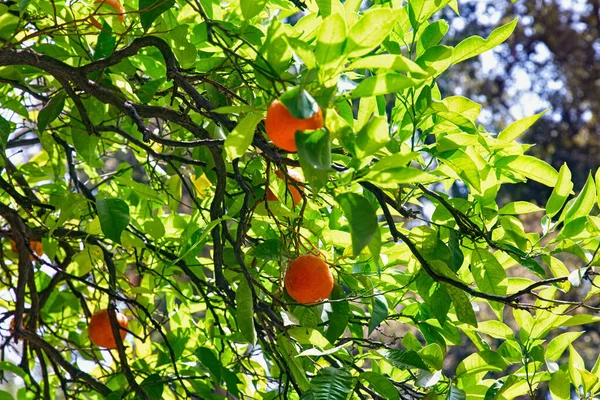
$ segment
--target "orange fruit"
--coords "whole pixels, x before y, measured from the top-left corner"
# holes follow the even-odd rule
[[[285,288],[290,296],[296,301],[303,304],[313,304],[327,298],[330,294],[334,285],[334,281],[333,276],[327,264],[320,258],[316,256],[308,254],[309,255],[303,255],[295,259],[289,266],[286,272],[284,279]]]
[[[110,349],[116,348],[116,341],[111,328],[108,311],[107,309],[103,309],[96,312],[92,317],[88,326],[88,331],[91,342],[98,346]],[[127,334],[128,320],[126,316],[116,310],[116,315],[117,321],[121,328],[120,333],[121,339],[123,340]]]
[[[32,239],[29,244],[32,251],[40,257],[44,254],[43,251],[43,247],[42,242],[38,241],[33,241]],[[19,252],[16,246],[16,243],[13,239],[11,242],[11,250],[15,253]],[[36,259],[32,254],[30,257],[31,261],[35,261]]]
[[[295,135],[296,131],[312,130],[321,129],[324,125],[322,111],[319,107],[318,111],[309,118],[303,119],[299,119],[292,116],[287,108],[278,100],[274,100],[268,108],[265,123],[266,133],[276,146],[289,152],[297,152],[297,148],[295,140]]]
[[[104,4],[110,7],[118,13],[117,16],[120,22],[124,22],[124,15],[125,11],[122,5],[119,0],[95,0],[94,3],[99,4]],[[94,16],[90,16],[90,21],[93,25],[99,29],[102,29],[102,25]]]
[[[296,186],[292,183],[288,183],[287,188],[292,197],[294,207],[302,200],[302,195]],[[304,183],[304,179],[302,175],[299,171],[292,169],[288,169],[287,172],[289,177],[298,183]],[[275,194],[270,188],[267,188],[267,201],[280,201]],[[283,175],[280,171],[276,171],[277,178],[284,179]]]

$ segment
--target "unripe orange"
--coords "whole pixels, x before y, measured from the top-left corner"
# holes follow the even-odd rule
[[[326,298],[330,295],[334,285],[334,278],[327,264],[320,258],[310,254],[297,257],[289,266],[286,272],[284,279],[285,288],[289,295],[296,301],[303,304],[313,304]]]

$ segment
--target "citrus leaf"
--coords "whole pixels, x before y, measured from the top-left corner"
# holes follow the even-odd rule
[[[388,378],[378,373],[371,371],[367,371],[359,374],[359,379],[365,380],[373,387],[375,391],[381,395],[386,399],[390,400],[394,400],[399,399],[399,395],[398,390]]]
[[[393,168],[373,170],[366,175],[365,179],[373,183],[390,184],[402,184],[420,182],[418,183],[434,181],[438,179],[435,176],[418,169],[410,167],[395,167]]]
[[[351,92],[351,98],[355,99],[362,97],[367,97],[380,95],[397,92],[401,92],[402,90],[416,86],[417,86],[423,82],[421,80],[410,78],[404,75],[390,73],[373,76],[365,79]]]
[[[315,57],[319,65],[325,68],[336,65],[341,60],[346,38],[346,24],[343,17],[339,13],[335,13],[324,19],[319,29],[317,37],[317,42],[315,50]]]
[[[65,99],[66,94],[61,92],[52,98],[46,105],[39,113],[38,118],[38,128],[40,132],[44,131],[49,124],[58,118],[64,107]]]
[[[3,149],[4,147],[5,149],[9,136],[12,131],[11,127],[11,123],[0,115],[0,143]]]
[[[242,13],[244,19],[248,20],[256,16],[261,12],[262,12],[266,4],[266,0],[240,0],[240,5]]]
[[[254,137],[256,127],[263,118],[263,115],[258,113],[250,113],[243,118],[229,134],[226,138],[224,145],[227,156],[227,158],[231,161],[244,155],[251,143]]]
[[[486,371],[492,371],[501,372],[505,370],[507,366],[506,361],[496,352],[488,350],[484,350],[470,355],[460,362],[456,370],[456,376],[459,377],[475,374]]]
[[[459,321],[477,327],[477,320],[471,304],[466,294],[461,290],[447,283],[442,283],[445,289],[452,299],[457,317]]]
[[[396,23],[401,15],[401,11],[388,8],[381,8],[379,9],[371,9],[365,12],[358,22],[352,26],[349,32],[344,52],[348,58],[358,57],[368,53],[381,44],[386,37],[390,34]]]
[[[324,186],[327,182],[329,174],[332,170],[331,165],[331,145],[329,132],[326,130],[319,130],[312,132],[296,132],[295,137],[298,150],[299,160],[305,176],[308,182],[317,190]]]
[[[501,208],[498,212],[500,214],[507,214],[509,215],[524,214],[543,211],[545,210],[529,202],[523,201],[516,201],[507,204]]]
[[[565,221],[565,225],[569,222],[581,217],[587,216],[590,212],[596,203],[596,188],[591,173],[590,173],[582,190],[571,205],[566,211]]]
[[[454,49],[452,57],[452,64],[456,64],[470,58],[485,52],[495,47],[505,41],[512,33],[516,26],[518,19],[515,19],[509,23],[496,29],[489,35],[487,39],[484,39],[479,36],[472,36],[460,42]]]
[[[387,118],[383,116],[374,117],[358,132],[355,143],[355,155],[359,158],[363,158],[373,154],[388,143],[390,139]]]
[[[530,116],[514,122],[507,127],[501,132],[498,135],[498,139],[510,142],[514,140],[529,128],[540,118],[550,110],[548,109],[532,116]]]
[[[549,342],[546,348],[544,357],[549,360],[558,361],[567,347],[585,332],[568,332],[559,335],[553,339]]]
[[[410,59],[407,58],[400,55],[386,54],[380,54],[357,59],[347,67],[348,70],[359,69],[389,69],[401,72],[411,73],[417,76],[425,76],[427,73],[420,66]]]
[[[388,312],[388,304],[386,299],[384,295],[375,291],[375,295],[372,299],[372,308],[371,319],[369,323],[368,334],[370,335],[379,325],[382,322],[387,318]]]
[[[287,91],[280,96],[279,100],[286,108],[293,117],[299,119],[305,119],[310,118],[319,111],[319,106],[313,97],[304,89],[297,86]]]
[[[175,0],[139,0],[140,21],[145,32],[152,26],[152,25],[155,20],[162,14],[173,7],[175,4]]]
[[[254,322],[254,310],[252,292],[250,287],[246,279],[242,279],[240,282],[236,292],[236,320],[238,328],[242,334],[250,344],[255,345],[257,338]]]
[[[317,400],[346,400],[351,391],[353,378],[347,370],[331,367],[321,368],[314,378],[310,381],[310,394],[312,399]]]
[[[554,187],[557,181],[558,173],[554,168],[547,163],[534,157],[525,155],[513,156],[505,157],[497,162],[495,166],[500,166],[507,167],[521,175],[550,187]]]
[[[558,400],[571,400],[571,390],[569,378],[566,372],[562,371],[556,371],[552,376],[549,383],[549,389],[553,399]]]
[[[394,366],[401,369],[411,369],[415,368],[425,370],[429,370],[429,368],[424,362],[417,352],[410,350],[388,349],[384,354],[388,361]]]
[[[353,193],[342,193],[335,199],[341,207],[348,221],[352,240],[353,257],[355,257],[379,234],[379,228],[375,211],[367,199],[360,195]]]
[[[122,200],[118,199],[108,199],[100,197],[96,199],[96,205],[102,231],[106,237],[118,243],[120,243],[121,234],[130,222],[129,208],[128,204]]]
[[[448,395],[447,400],[466,400],[467,398],[465,392],[453,385],[451,385]]]
[[[331,312],[328,312],[328,326],[324,336],[333,344],[344,332],[348,324],[350,317],[350,309],[348,301],[338,301],[345,298],[345,294],[339,285],[335,284],[330,296],[330,300],[339,300],[330,303],[331,305]]]

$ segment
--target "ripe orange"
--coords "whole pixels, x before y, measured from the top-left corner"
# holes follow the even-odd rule
[[[116,341],[111,328],[108,311],[107,309],[103,309],[96,312],[92,317],[88,326],[88,331],[91,342],[98,346],[110,349],[116,348]],[[128,320],[125,315],[117,311],[116,314],[117,321],[120,327],[125,329],[120,329],[120,334],[122,341],[127,334],[126,330],[128,326]]]
[[[327,264],[321,258],[309,254],[298,257],[289,265],[284,278],[285,287],[289,295],[296,301],[303,304],[313,304],[328,297],[333,289],[334,283],[333,276]]]
[[[309,118],[303,119],[299,119],[292,116],[287,108],[278,100],[274,100],[268,108],[265,123],[266,133],[276,146],[289,152],[297,152],[297,148],[295,140],[295,132],[297,131],[321,129],[324,126],[323,117],[320,107],[318,111]]]
[[[302,200],[302,196],[300,192],[296,186],[292,183],[288,183],[287,188],[292,197],[294,207]],[[288,174],[290,178],[299,183],[304,183],[304,179],[302,175],[299,171],[292,169],[288,169]],[[269,188],[267,188],[267,201],[275,201],[279,202],[279,200],[273,191]],[[283,175],[280,171],[276,171],[277,178],[284,179]]]
[[[33,241],[32,239],[29,244],[32,251],[33,251],[40,257],[44,254],[43,251],[43,247],[42,242],[38,241]],[[18,251],[16,245],[16,244],[15,240],[11,241],[11,250],[15,253],[19,252]],[[30,257],[31,261],[35,261],[36,258],[32,255]]]
[[[118,13],[117,17],[121,23],[124,21],[124,15],[125,11],[122,5],[119,0],[95,0],[94,2],[97,4],[104,4],[110,7]],[[90,16],[90,21],[93,25],[99,29],[102,29],[102,25],[94,16]]]

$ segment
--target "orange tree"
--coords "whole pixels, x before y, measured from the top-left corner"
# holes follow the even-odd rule
[[[443,44],[448,24],[435,15],[446,6],[458,13],[457,0],[320,1],[252,0],[135,0],[111,1],[21,0],[0,2],[0,206],[1,226],[0,314],[2,399],[11,389],[18,399],[58,398],[115,399],[251,398],[362,399],[509,399],[549,390],[555,399],[569,399],[571,391],[590,399],[600,390],[600,365],[586,364],[575,348],[585,342],[582,325],[597,323],[595,296],[599,290],[594,268],[599,262],[598,172],[575,194],[568,165],[558,171],[526,153],[530,146],[516,141],[542,114],[514,122],[497,134],[476,123],[481,106],[469,98],[441,94],[435,81],[447,69],[506,41],[518,22],[506,21],[486,38],[468,36],[453,47]],[[519,201],[498,205],[499,187],[531,180],[555,189],[545,205]],[[310,254],[320,273],[294,274],[293,288],[327,300],[296,303],[285,290],[284,277],[291,260]],[[104,331],[113,350],[91,344],[88,328],[93,313],[105,309],[111,329]],[[292,134],[292,154],[271,143]],[[288,168],[302,169],[304,184],[287,174]],[[526,228],[519,217],[527,213],[539,224]],[[465,358],[452,357],[460,345],[469,350]],[[264,121],[272,104],[278,115]],[[279,201],[266,201],[268,188]],[[290,187],[302,196],[296,205]],[[127,326],[127,335],[121,340],[120,326]]]

